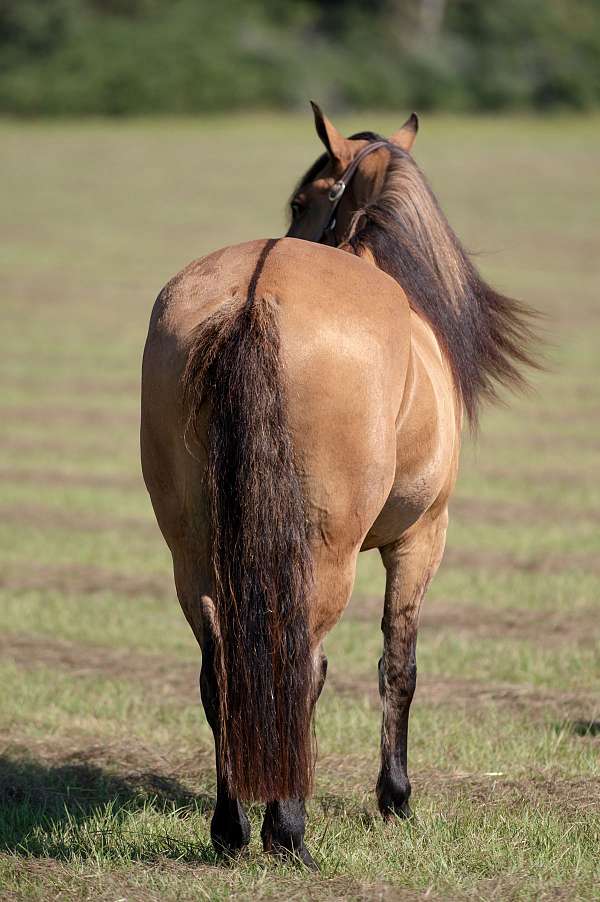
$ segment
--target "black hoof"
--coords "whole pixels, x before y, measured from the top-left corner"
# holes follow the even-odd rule
[[[306,868],[314,872],[318,872],[320,869],[305,846],[303,845],[301,849],[296,852],[295,854]]]
[[[380,805],[380,809],[382,817],[385,822],[389,822],[395,818],[406,820],[413,818],[413,812],[407,799],[406,801],[399,803],[386,804],[384,807]]]
[[[264,852],[273,854],[283,858],[293,860],[314,871],[319,869],[304,844],[304,834],[306,818],[305,806],[303,800],[297,799],[284,800],[267,804],[261,832]]]
[[[379,780],[377,787],[377,796],[379,808],[384,821],[388,821],[394,818],[405,819],[410,819],[412,815],[409,799],[411,792],[410,784],[407,779],[399,780],[388,780]]]
[[[227,820],[221,817],[216,811],[211,823],[211,841],[217,854],[228,857],[234,857],[240,854],[249,845],[251,832],[249,821],[244,812],[240,810],[239,819],[235,821]]]
[[[313,858],[304,844],[297,848],[289,848],[280,844],[272,842],[265,844],[264,849],[265,853],[287,860],[296,862],[303,865],[309,870],[316,872],[320,870]]]

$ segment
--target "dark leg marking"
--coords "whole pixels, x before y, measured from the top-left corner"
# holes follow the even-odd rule
[[[383,705],[383,714],[381,738],[381,766],[376,789],[380,811],[386,820],[395,815],[407,819],[411,814],[409,803],[411,788],[407,768],[407,757],[409,712],[416,686],[416,641],[420,606],[430,581],[437,569],[443,553],[448,515],[444,509],[434,520],[424,522],[420,529],[409,536],[380,549],[386,572],[386,591],[382,627],[384,638],[383,656],[379,663],[379,687]]]
[[[251,831],[249,822],[243,807],[239,801],[231,796],[221,773],[217,752],[217,797],[215,810],[211,822],[211,840],[216,851],[221,854],[234,855],[248,845]],[[214,646],[212,638],[206,638],[203,650],[200,683],[201,696],[207,719],[213,731],[216,750],[219,744],[219,712],[218,693],[213,664]]]
[[[267,804],[261,834],[264,851],[285,856],[293,855],[299,858],[305,866],[312,870],[318,870],[317,866],[304,844],[304,836],[306,820],[306,812],[303,800],[295,799],[294,800],[276,801]]]
[[[278,800],[267,804],[261,832],[263,847],[265,852],[283,855],[293,855],[299,858],[305,866],[312,870],[318,870],[318,867],[304,844],[304,836],[306,824],[306,811],[304,801],[300,799],[292,800]],[[322,651],[317,665],[318,673],[315,685],[314,705],[322,692],[327,672],[327,658]]]
[[[408,818],[412,815],[409,803],[411,787],[407,769],[408,729],[410,707],[416,686],[417,670],[415,656],[416,636],[393,668],[395,672],[389,675],[385,673],[383,659],[379,663],[380,693],[384,702],[385,709],[381,743],[382,747],[381,767],[376,790],[380,810],[385,820],[394,815],[403,818]]]

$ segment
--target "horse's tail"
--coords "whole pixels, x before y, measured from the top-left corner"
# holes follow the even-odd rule
[[[233,796],[258,801],[304,797],[311,791],[313,768],[311,719],[313,672],[308,626],[308,608],[312,571],[306,502],[287,419],[281,365],[276,302],[266,297],[254,297],[257,279],[253,278],[246,303],[226,305],[197,327],[183,379],[185,405],[188,415],[187,432],[206,444],[208,453],[207,490],[211,528],[216,678],[219,698],[220,728],[217,742],[220,768]],[[200,405],[208,401],[208,424],[199,418]]]

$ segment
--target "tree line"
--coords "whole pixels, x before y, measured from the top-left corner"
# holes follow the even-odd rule
[[[0,112],[22,115],[115,115],[167,113],[174,114],[250,108],[297,108],[313,95],[330,109],[370,107],[463,110],[590,108],[600,104],[600,0],[320,0],[211,0],[0,0]]]

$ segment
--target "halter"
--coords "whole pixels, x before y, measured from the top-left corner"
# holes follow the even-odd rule
[[[328,233],[332,236],[336,245],[337,243],[335,233],[337,208],[343,196],[346,189],[351,181],[363,159],[371,153],[383,147],[389,146],[388,142],[384,140],[379,140],[370,143],[361,149],[352,160],[340,178],[331,188],[328,195],[328,199],[331,205],[329,217],[321,235],[321,241]]]

